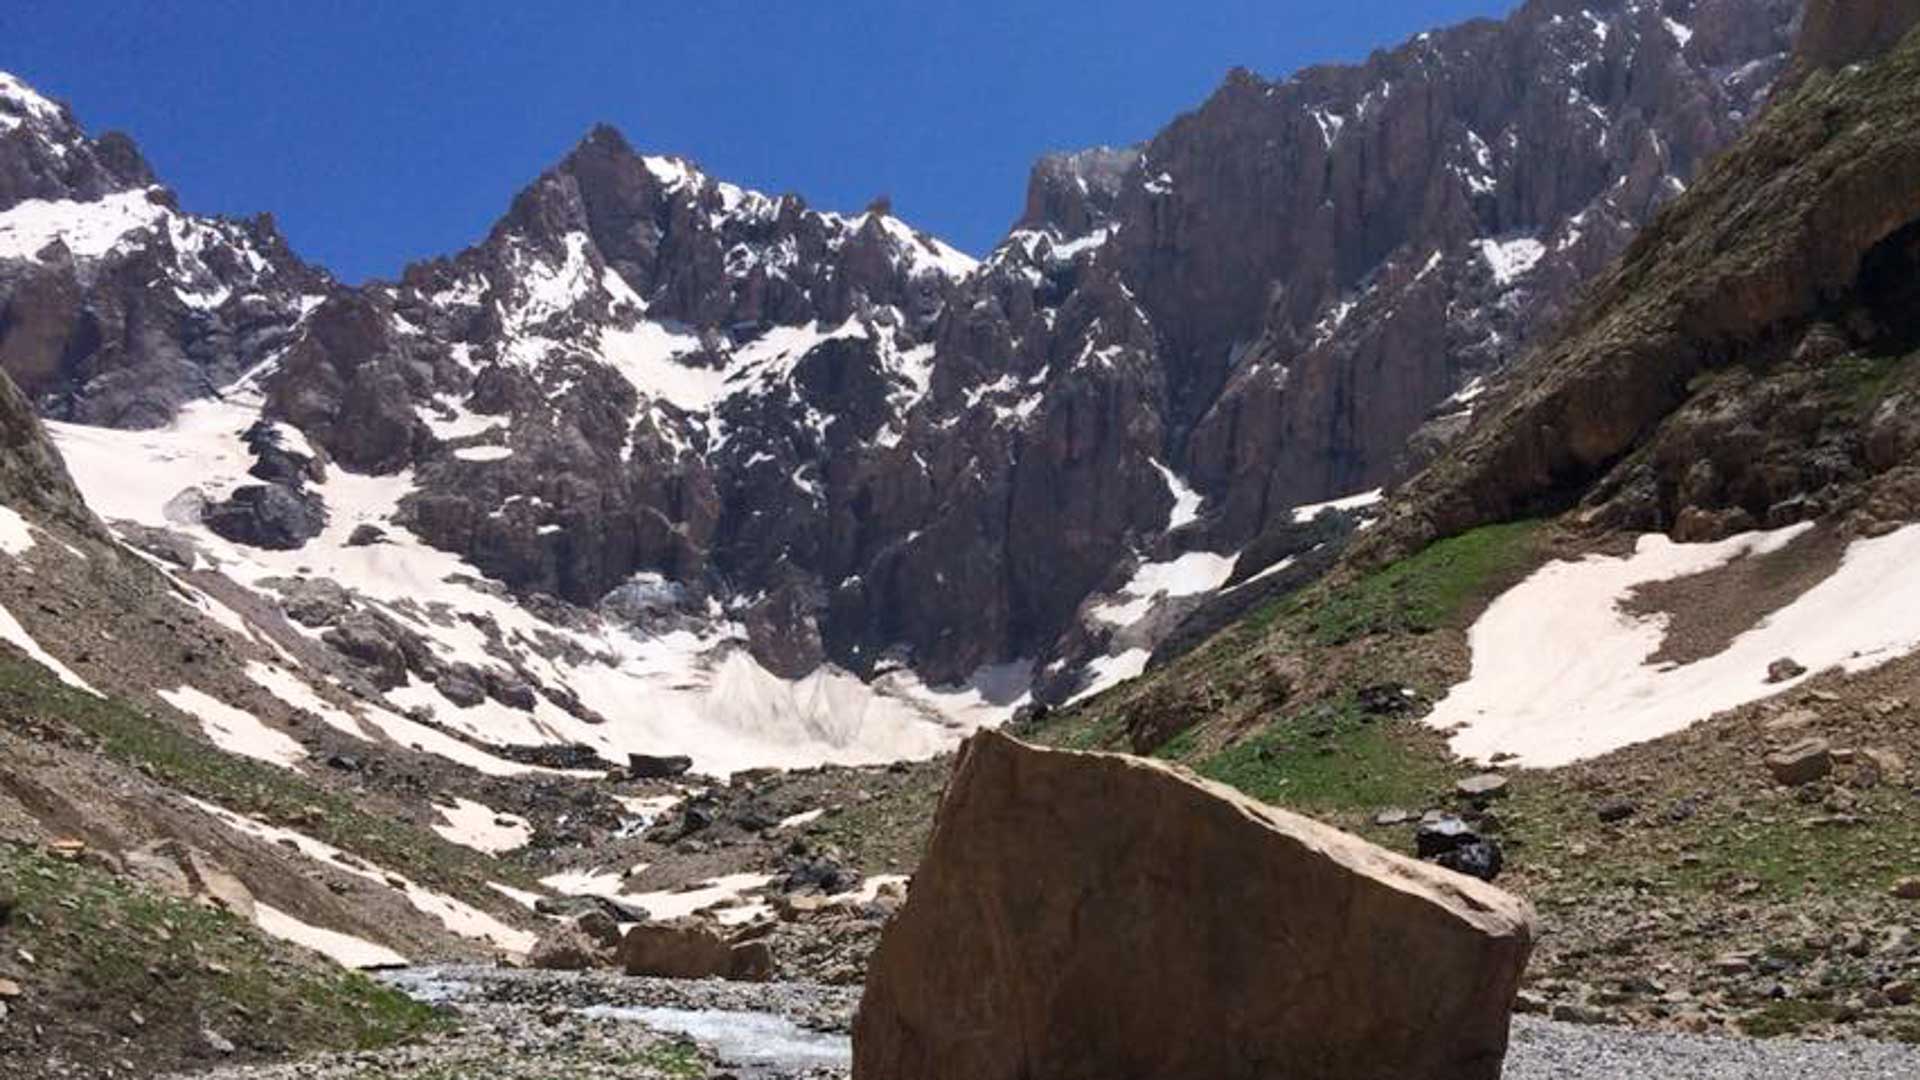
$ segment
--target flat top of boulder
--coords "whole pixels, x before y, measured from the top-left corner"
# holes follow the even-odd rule
[[[1010,768],[1051,759],[1079,759],[1091,768],[1155,774],[1170,784],[1188,787],[1217,800],[1227,810],[1272,829],[1278,839],[1291,840],[1353,872],[1430,901],[1485,932],[1506,934],[1525,926],[1530,935],[1535,924],[1535,913],[1525,900],[1478,880],[1394,852],[1306,816],[1263,803],[1229,786],[1202,777],[1175,763],[1127,755],[1036,747],[994,730],[982,730],[963,744],[954,772],[957,776],[974,756],[1004,760]]]

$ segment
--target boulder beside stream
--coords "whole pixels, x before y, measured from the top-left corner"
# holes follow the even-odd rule
[[[963,746],[908,902],[886,932],[873,960],[855,1027],[854,1080],[1047,1080],[1090,1077],[1335,1078],[1346,1080],[1495,1080],[1502,1069],[1510,1013],[1536,928],[1529,905],[1479,881],[1395,854],[1310,819],[1275,809],[1169,765],[1132,757],[1040,749],[985,731]]]

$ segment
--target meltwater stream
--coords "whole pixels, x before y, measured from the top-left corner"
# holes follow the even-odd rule
[[[817,1031],[773,1010],[792,1005],[791,994],[805,990],[804,984],[707,984],[616,977],[564,976],[549,972],[520,972],[471,968],[422,968],[382,972],[381,980],[429,1004],[512,1009],[560,1006],[585,1019],[636,1023],[661,1034],[680,1036],[699,1044],[745,1077],[764,1078],[841,1073],[852,1065],[851,1039],[845,1031]]]
[[[784,1018],[765,1013],[649,1007],[592,1006],[580,1010],[582,1015],[635,1021],[660,1032],[682,1035],[712,1050],[721,1059],[742,1065],[790,1068],[851,1065],[851,1040],[846,1036],[807,1030]]]

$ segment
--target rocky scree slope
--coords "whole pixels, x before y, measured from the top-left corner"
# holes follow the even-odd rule
[[[28,162],[10,222],[86,205],[93,245],[63,252],[17,240],[0,272],[0,358],[47,414],[92,423],[147,425],[253,371],[266,420],[286,422],[336,466],[411,480],[390,521],[515,590],[590,606],[637,586],[649,619],[727,616],[768,672],[792,679],[829,663],[867,677],[907,661],[930,683],[952,682],[1004,661],[1039,662],[1042,696],[1060,698],[1084,686],[1083,663],[1159,633],[1087,615],[1145,565],[1219,553],[1174,591],[1216,586],[1237,552],[1304,503],[1381,484],[1417,430],[1425,447],[1460,426],[1482,384],[1754,113],[1783,66],[1797,5],[1773,0],[1530,4],[1510,19],[1439,30],[1351,67],[1316,68],[1275,84],[1237,71],[1210,100],[1141,147],[1063,155],[1036,166],[1023,220],[979,266],[884,212],[838,215],[729,186],[677,159],[642,155],[603,128],[527,189],[481,245],[410,269],[395,283],[341,289],[288,255],[267,223],[212,222],[170,210],[124,139],[85,140],[66,113],[21,89],[4,156]],[[326,518],[296,469],[263,464],[270,477],[206,520],[231,539],[290,548],[319,533]]]

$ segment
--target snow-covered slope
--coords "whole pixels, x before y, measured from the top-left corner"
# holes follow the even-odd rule
[[[1293,508],[1381,485],[1417,427],[1431,443],[1456,428],[1518,345],[1743,123],[1783,61],[1790,0],[1606,1],[1581,8],[1537,0],[1511,18],[1427,34],[1352,67],[1314,69],[1277,83],[1236,71],[1209,101],[1142,147],[1051,156],[1036,167],[1025,213],[1005,241],[978,262],[876,206],[850,215],[740,188],[600,127],[523,191],[481,244],[383,283],[344,289],[291,257],[265,220],[238,224],[180,213],[123,138],[88,139],[65,110],[9,82],[0,187],[0,293],[16,316],[0,330],[0,360],[38,403],[102,514],[193,537],[242,586],[265,590],[379,682],[391,716],[413,707],[479,742],[583,742],[603,751],[690,752],[714,767],[932,752],[972,722],[1005,719],[1024,694],[1058,702],[1139,668],[1192,615],[1284,587],[1330,538],[1294,536]],[[359,593],[336,611],[309,598],[323,580]],[[484,612],[491,630],[421,610]]]

